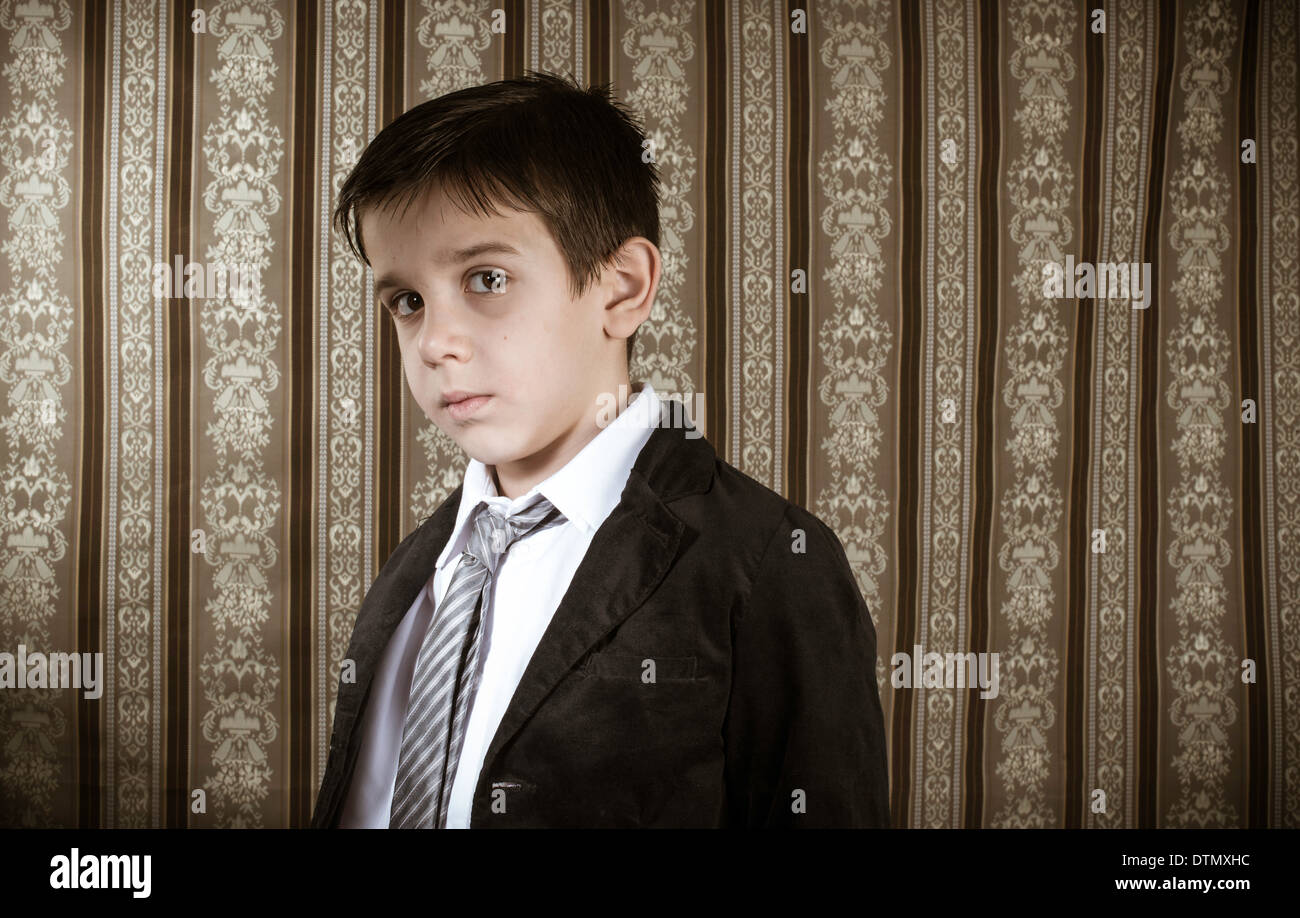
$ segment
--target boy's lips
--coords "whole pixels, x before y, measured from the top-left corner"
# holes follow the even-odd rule
[[[449,390],[441,393],[442,406],[447,407],[451,404],[473,397],[481,396],[486,394],[470,392],[465,390]]]
[[[443,403],[445,408],[452,417],[457,420],[463,420],[478,411],[490,400],[491,396],[486,394],[475,394],[458,391],[443,394]]]

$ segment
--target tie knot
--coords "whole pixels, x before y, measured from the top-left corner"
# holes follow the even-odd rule
[[[540,493],[515,514],[505,515],[501,509],[483,502],[478,505],[467,553],[482,563],[495,576],[500,559],[514,542],[532,533],[564,521],[565,517]]]

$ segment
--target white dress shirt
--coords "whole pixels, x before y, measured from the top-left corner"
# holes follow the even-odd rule
[[[479,684],[471,705],[463,746],[449,801],[447,828],[469,828],[474,791],[488,748],[525,669],[599,527],[618,504],[632,466],[659,421],[660,399],[647,381],[622,412],[561,469],[514,501],[497,493],[490,469],[474,458],[467,463],[455,526],[437,561],[430,581],[420,593],[393,633],[377,668],[362,726],[362,745],[340,821],[341,828],[387,828],[406,712],[417,655],[434,609],[430,594],[440,603],[470,536],[469,515],[482,500],[510,514],[518,512],[538,490],[567,518],[563,523],[530,534],[511,544],[500,563],[492,589],[485,593],[482,610]]]

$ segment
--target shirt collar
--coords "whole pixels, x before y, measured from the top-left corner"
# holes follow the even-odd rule
[[[484,463],[472,458],[467,462],[456,520],[450,537],[436,563],[440,569],[460,555],[469,541],[468,520],[481,500],[502,508],[507,515],[517,512],[538,491],[586,534],[594,531],[617,506],[631,469],[661,416],[661,401],[650,383],[646,380],[624,409],[562,468],[513,501],[497,492],[490,470]]]

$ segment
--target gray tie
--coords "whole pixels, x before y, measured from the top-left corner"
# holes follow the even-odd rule
[[[445,828],[448,804],[466,728],[469,707],[477,688],[482,598],[490,590],[502,556],[514,541],[535,531],[565,522],[565,517],[539,493],[523,509],[508,518],[482,500],[474,509],[471,536],[442,600],[432,616],[418,654],[406,716],[390,813],[390,828]]]

